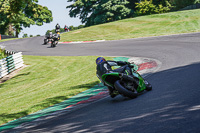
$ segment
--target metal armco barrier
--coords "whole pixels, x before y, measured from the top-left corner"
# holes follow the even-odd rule
[[[1,39],[3,40],[4,39],[15,38],[17,38],[13,36],[1,35]]]
[[[22,52],[18,52],[20,53],[16,53],[12,55],[9,55],[9,56],[5,58],[0,60],[0,78],[1,78],[12,72],[17,69],[23,66],[24,64],[23,58],[22,56]]]

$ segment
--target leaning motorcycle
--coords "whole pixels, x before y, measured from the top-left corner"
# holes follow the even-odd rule
[[[59,38],[58,34],[54,34],[52,37],[51,42],[51,47],[56,47],[57,43],[58,45]]]
[[[49,43],[50,39],[49,37],[45,37],[44,41],[44,45],[45,44]]]
[[[97,76],[105,86],[110,87],[113,89],[115,94],[120,94],[125,97],[134,98],[135,98],[144,91],[146,90],[148,91],[152,90],[152,85],[146,80],[135,70],[133,65],[132,64],[128,64],[124,66],[114,70],[111,72],[103,74],[100,78],[98,74],[97,75]],[[130,73],[127,72],[127,67],[129,67],[132,72]]]

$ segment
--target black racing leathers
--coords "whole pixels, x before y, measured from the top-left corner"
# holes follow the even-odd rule
[[[101,76],[102,78],[102,75],[106,73],[113,72],[112,67],[113,66],[123,66],[129,63],[121,61],[120,61],[106,61],[102,62],[102,63],[97,65],[97,72],[96,73],[98,78],[102,81]]]

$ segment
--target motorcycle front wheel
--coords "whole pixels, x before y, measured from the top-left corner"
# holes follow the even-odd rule
[[[122,82],[123,81],[117,80],[114,84],[115,89],[122,95],[126,97],[128,97],[132,99],[137,97],[138,95],[138,93],[136,89],[134,89],[134,91],[129,90],[125,88]]]
[[[44,39],[44,44],[47,44],[48,42],[48,40],[46,39]]]
[[[152,89],[152,85],[146,80],[144,80],[145,86],[146,84],[146,89],[147,91],[151,91]]]

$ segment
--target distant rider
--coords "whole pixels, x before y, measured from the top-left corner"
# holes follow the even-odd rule
[[[57,32],[55,33],[60,32],[60,25],[57,23],[55,27],[55,32]]]
[[[53,35],[53,33],[51,32],[49,32],[48,39],[51,39]]]
[[[45,39],[51,39],[53,35],[52,31],[51,33],[50,31],[49,34],[46,34]]]
[[[129,62],[117,61],[106,61],[106,59],[102,57],[98,57],[96,60],[97,68],[97,73],[96,71],[97,76],[101,81],[103,84],[103,80],[101,78],[103,74],[108,73],[115,72],[119,72],[119,71],[123,73],[126,71],[127,75],[132,75],[132,70],[129,68],[134,66],[131,66]],[[113,88],[109,86],[108,89],[109,89],[109,93],[112,98],[116,96],[116,93],[115,95],[113,91],[115,90]],[[113,71],[112,66],[121,66],[121,67],[114,70]],[[128,64],[130,66],[124,66]]]
[[[64,28],[65,32],[69,32],[69,29],[67,25],[66,24]]]
[[[60,39],[60,32],[59,34],[60,30],[60,25],[57,23],[55,27],[55,32],[57,33],[58,39],[59,41]]]

